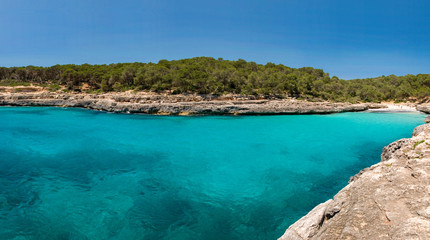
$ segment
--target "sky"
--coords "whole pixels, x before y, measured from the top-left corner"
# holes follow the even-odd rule
[[[430,0],[357,0],[353,1],[343,0],[237,0],[233,1],[175,0],[117,0],[0,0],[0,66],[51,66],[57,64],[105,64],[121,62],[157,62],[162,59],[171,60],[203,56],[233,60],[242,59],[263,64],[271,62],[292,67],[303,67],[308,66],[322,69],[334,76],[344,79],[363,78],[394,74],[398,75],[430,73]]]

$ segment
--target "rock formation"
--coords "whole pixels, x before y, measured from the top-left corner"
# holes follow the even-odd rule
[[[48,92],[16,93],[4,92],[0,94],[0,105],[23,106],[48,106],[75,107],[86,108],[111,112],[130,113],[162,114],[171,115],[192,115],[211,114],[218,115],[277,114],[300,114],[323,113],[334,113],[352,111],[362,111],[372,108],[381,108],[386,106],[379,104],[362,104],[319,102],[311,102],[294,99],[255,100],[238,96],[227,96],[217,97],[208,95],[204,96],[194,95],[168,95],[137,93],[117,93],[95,94],[54,93]]]
[[[408,239],[430,239],[430,123],[416,127],[412,139],[401,139],[385,147],[381,156],[381,162],[363,170],[351,179],[348,185],[331,199],[317,206],[305,216],[289,227],[279,240],[332,239],[395,239],[401,240]]]
[[[417,110],[425,113],[430,114],[430,103],[426,103],[418,105],[417,106]]]

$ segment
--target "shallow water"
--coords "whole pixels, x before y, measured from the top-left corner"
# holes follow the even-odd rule
[[[178,117],[112,114],[79,109],[10,107],[0,107],[0,239],[174,239],[277,239],[288,226],[305,214],[317,204],[330,198],[348,183],[349,178],[360,170],[379,161],[382,147],[397,139],[410,136],[414,127],[421,124],[426,115],[415,113],[348,113],[325,115],[220,117]]]

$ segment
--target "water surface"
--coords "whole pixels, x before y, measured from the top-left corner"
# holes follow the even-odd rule
[[[283,234],[286,228],[318,204],[330,198],[348,183],[349,178],[360,170],[379,161],[382,147],[397,139],[410,136],[414,127],[422,123],[426,115],[415,113],[348,113],[325,115],[218,117],[183,117],[111,114],[81,109],[0,107],[0,239],[80,239],[206,239],[275,239]]]

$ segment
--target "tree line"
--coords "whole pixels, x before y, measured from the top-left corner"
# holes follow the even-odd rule
[[[323,100],[360,102],[375,102],[393,100],[397,101],[410,100],[425,100],[430,94],[430,74],[424,74],[400,76],[391,75],[374,78],[347,80],[341,80],[335,76],[331,77],[322,70],[310,67],[292,68],[279,64],[268,63],[264,65],[246,61],[241,59],[235,61],[205,57],[197,57],[195,58],[169,61],[161,60],[157,63],[121,63],[105,65],[92,65],[88,64],[76,65],[57,65],[49,67],[28,66],[24,67],[0,67],[0,83],[6,84],[28,83],[49,86],[62,86],[71,91],[80,91],[84,84],[90,88],[86,91],[101,91],[105,92],[133,90],[141,91],[169,92],[173,94],[186,93],[211,94],[221,95],[230,93],[248,95],[268,96],[281,98],[286,97],[302,98],[312,100]]]

